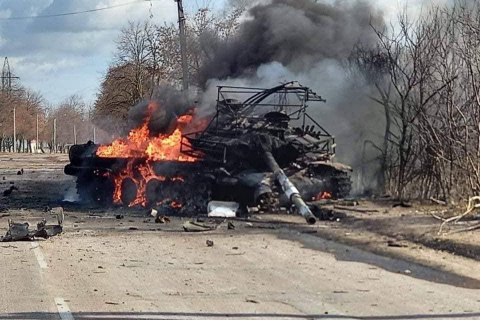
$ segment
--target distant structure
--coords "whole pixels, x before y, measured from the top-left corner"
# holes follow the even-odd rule
[[[1,79],[1,88],[2,92],[10,92],[12,89],[12,79],[19,79],[19,77],[13,76],[11,72],[8,60],[8,57],[5,57],[2,70]]]

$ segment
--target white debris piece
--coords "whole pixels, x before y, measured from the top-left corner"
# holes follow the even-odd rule
[[[235,217],[238,210],[239,210],[240,204],[236,202],[216,201],[210,201],[208,204],[207,209],[209,218],[210,217]]]

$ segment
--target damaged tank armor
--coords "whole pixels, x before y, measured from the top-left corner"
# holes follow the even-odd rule
[[[269,89],[222,86],[218,87],[216,112],[204,130],[182,134],[178,147],[182,157],[189,161],[163,160],[152,161],[143,157],[132,159],[98,156],[99,145],[91,143],[73,146],[70,151],[70,163],[65,168],[65,173],[77,176],[77,189],[82,199],[111,205],[114,198],[115,184],[122,170],[129,164],[133,168],[143,168],[142,164],[148,162],[153,175],[162,178],[143,181],[125,178],[121,183],[121,204],[126,205],[132,204],[143,183],[145,206],[154,206],[170,200],[177,205],[170,208],[183,214],[194,214],[205,211],[209,200],[236,201],[245,206],[258,205],[262,210],[274,212],[285,206],[304,216],[309,223],[315,223],[307,202],[326,196],[338,199],[348,196],[351,188],[350,167],[333,161],[335,154],[335,140],[308,112],[311,104],[326,101],[310,89],[295,82],[289,82]],[[145,177],[139,172],[136,177]]]

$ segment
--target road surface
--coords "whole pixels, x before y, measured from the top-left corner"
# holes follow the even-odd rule
[[[223,226],[210,233],[187,233],[176,229],[180,221],[173,221],[171,227],[148,231],[139,220],[126,220],[120,223],[113,218],[102,222],[102,227],[89,229],[88,223],[82,226],[82,219],[65,223],[67,232],[60,236],[43,241],[2,243],[1,279],[3,290],[0,300],[0,319],[399,319],[480,319],[480,296],[477,283],[408,263],[378,256],[322,239],[314,234],[301,233],[287,229],[275,230],[250,229],[228,230]],[[215,242],[212,247],[206,246],[206,239]]]

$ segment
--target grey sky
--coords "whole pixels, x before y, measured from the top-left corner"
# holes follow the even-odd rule
[[[12,71],[19,77],[22,84],[39,92],[51,103],[56,104],[72,94],[78,94],[84,97],[87,102],[93,102],[102,78],[112,60],[116,40],[120,30],[129,20],[139,21],[148,20],[153,13],[153,21],[159,23],[176,21],[176,3],[172,0],[162,0],[142,1],[128,5],[96,12],[58,17],[17,20],[1,20],[3,18],[38,15],[44,15],[80,11],[119,5],[134,2],[133,0],[0,0],[0,58],[8,55]],[[406,1],[384,0],[370,0],[384,10],[387,17],[394,17],[399,4]],[[183,0],[187,9],[192,9],[203,5],[220,6],[225,0]],[[422,4],[430,2],[425,0],[407,0],[407,5],[417,12]]]

